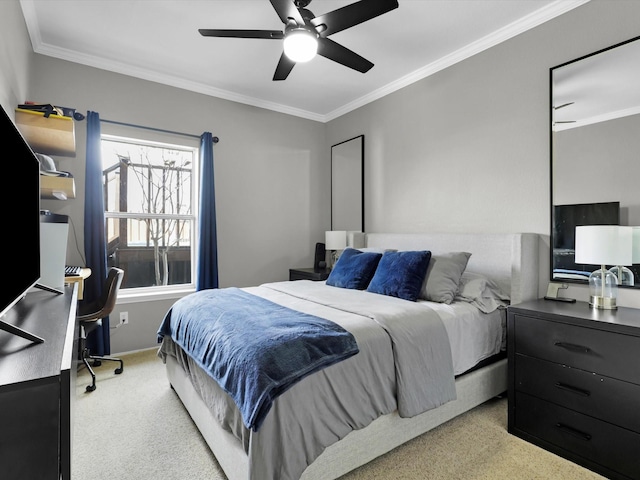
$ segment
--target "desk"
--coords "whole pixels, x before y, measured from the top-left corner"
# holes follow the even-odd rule
[[[78,300],[82,300],[83,298],[84,280],[91,275],[91,269],[86,267],[81,269],[80,275],[74,276],[65,276],[64,280],[65,284],[73,285],[74,283],[78,283]]]
[[[64,293],[60,295],[37,289],[30,292],[5,315],[5,320],[45,339],[43,343],[37,344],[5,332],[0,332],[0,422],[2,434],[0,438],[0,462],[3,480],[37,479],[42,480],[70,480],[73,432],[72,412],[76,392],[75,381],[78,326],[76,320],[77,286],[64,287]]]

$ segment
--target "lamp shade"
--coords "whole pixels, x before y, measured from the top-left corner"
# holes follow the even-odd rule
[[[347,231],[325,231],[325,248],[328,250],[344,250],[347,245]]]
[[[589,225],[576,227],[575,242],[575,262],[582,264],[613,265],[631,265],[633,262],[633,227],[606,225]]]

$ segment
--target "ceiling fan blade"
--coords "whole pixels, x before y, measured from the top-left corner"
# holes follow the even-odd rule
[[[273,30],[247,30],[225,29],[198,29],[199,33],[203,36],[220,37],[245,38],[274,39],[283,39],[285,34],[281,31]]]
[[[318,39],[318,54],[329,59],[360,72],[365,73],[375,65],[354,52],[339,44],[327,38],[321,38]]]
[[[556,110],[569,106],[575,103],[576,102],[570,102],[557,106],[552,107]]]
[[[289,23],[289,19],[293,19],[298,25],[304,25],[304,21],[300,13],[297,8],[294,4],[293,0],[270,0],[273,7],[283,23]]]
[[[295,64],[295,62],[288,58],[283,52],[281,56],[272,80],[276,81],[285,80],[293,68]]]
[[[359,24],[388,12],[398,7],[398,0],[362,0],[311,19],[311,23],[323,37],[330,35]]]

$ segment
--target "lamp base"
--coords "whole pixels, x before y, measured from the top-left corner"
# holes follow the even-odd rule
[[[335,263],[336,264],[339,257],[338,252],[339,251],[333,250],[331,251],[330,260],[330,264],[328,268],[331,270],[335,267]]]
[[[612,297],[605,297],[592,295],[590,296],[589,305],[593,308],[611,310],[617,309],[616,298]]]

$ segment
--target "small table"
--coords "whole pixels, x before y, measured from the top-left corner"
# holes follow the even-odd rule
[[[78,283],[78,294],[77,296],[78,300],[82,300],[83,298],[84,280],[91,275],[91,268],[82,268],[79,275],[69,276],[65,276],[64,280],[65,284],[69,284]]]
[[[330,269],[325,268],[321,269],[307,268],[294,268],[289,270],[290,275],[289,280],[291,281],[298,280],[302,280],[323,281],[327,279],[331,271]]]

